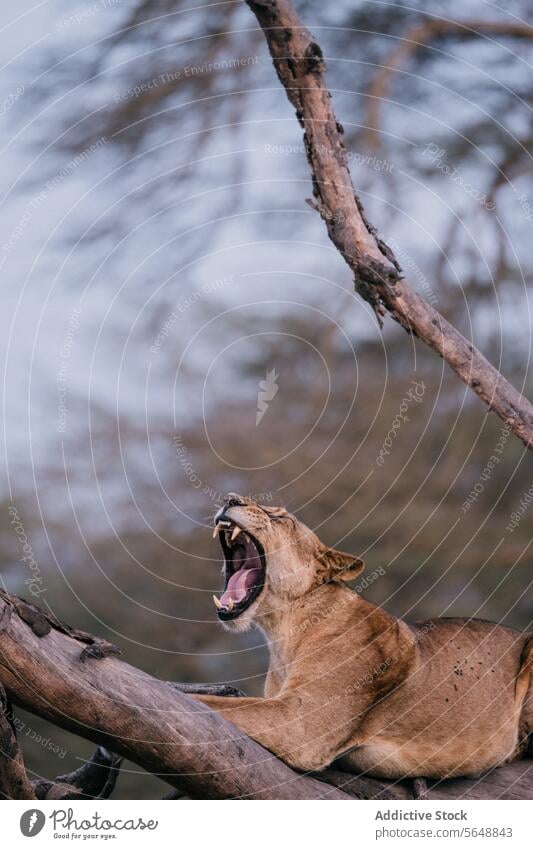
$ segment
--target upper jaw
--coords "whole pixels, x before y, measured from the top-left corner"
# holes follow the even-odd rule
[[[217,514],[213,531],[213,539],[224,530],[224,533],[229,532],[233,535],[233,539],[235,539],[239,532],[243,530],[242,526],[233,520],[225,516],[219,518],[220,514]]]
[[[225,566],[225,585],[223,595],[221,599],[214,594],[213,598],[217,611],[218,618],[224,621],[235,619],[251,606],[263,590],[266,573],[266,560],[264,550],[257,537],[242,524],[229,517],[226,513],[216,515],[213,537],[218,536],[224,554]],[[247,572],[248,583],[252,584],[244,597],[235,602],[232,597],[230,579],[239,574],[247,585],[243,572]],[[234,554],[244,548],[245,556],[240,558],[236,566],[233,561]]]

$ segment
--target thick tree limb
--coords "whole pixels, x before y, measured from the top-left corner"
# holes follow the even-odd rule
[[[428,782],[427,799],[432,800],[489,799],[533,799],[533,760],[525,759],[497,768],[481,778],[475,779],[458,779]],[[409,781],[393,782],[376,779],[366,776],[351,776],[343,772],[328,769],[322,775],[325,781],[360,799],[405,800],[413,798],[413,782]]]
[[[36,796],[26,772],[22,755],[18,746],[14,727],[11,721],[11,712],[6,693],[0,682],[0,799],[35,799]]]
[[[43,799],[106,798],[113,788],[122,755],[164,779],[179,790],[165,798],[179,798],[184,795],[194,798],[328,799],[412,799],[412,782],[387,782],[328,769],[315,776],[300,775],[204,705],[191,699],[181,688],[234,692],[224,685],[169,685],[113,657],[81,659],[88,635],[60,624],[39,635],[21,612],[26,603],[0,590],[0,679],[12,700],[30,711],[119,754],[114,755],[102,748],[79,770],[51,781],[28,781],[10,722],[8,734],[1,724],[3,747],[0,757],[0,792],[9,798]],[[437,783],[429,788],[428,798],[533,798],[533,763],[525,760],[495,771],[480,781],[457,780]],[[3,710],[0,720],[9,715]]]
[[[22,755],[17,742],[13,712],[4,688],[0,682],[0,798],[26,800],[108,798],[115,786],[122,759],[104,749],[100,746],[90,760],[73,773],[61,776],[52,781],[42,779],[31,781],[26,772]]]
[[[302,23],[289,0],[246,0],[264,32],[277,73],[304,131],[304,142],[313,182],[314,205],[325,222],[329,236],[354,274],[356,291],[370,303],[379,319],[387,312],[409,332],[418,337],[443,357],[465,383],[500,417],[528,448],[533,448],[533,407],[466,338],[409,287],[391,250],[379,237],[366,218],[362,205],[353,187],[342,140],[342,127],[337,121],[331,105],[331,97],[325,82],[325,67],[320,47]]]
[[[466,39],[479,37],[481,35],[500,35],[523,39],[533,39],[533,26],[516,21],[495,21],[471,20],[457,21],[432,18],[417,24],[408,29],[399,42],[384,60],[383,65],[375,76],[367,92],[366,142],[374,149],[378,149],[380,144],[379,127],[380,110],[383,100],[387,97],[393,77],[415,53],[437,38],[450,37]]]
[[[83,644],[75,637],[76,631],[54,626],[41,635],[19,614],[25,603],[0,590],[0,679],[13,702],[138,764],[193,797],[212,798],[349,799],[348,795],[311,777],[299,775],[255,742],[245,737],[230,723],[207,707],[163,682],[110,656],[103,659],[81,659]]]

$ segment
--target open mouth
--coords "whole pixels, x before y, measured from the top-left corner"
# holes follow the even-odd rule
[[[254,536],[231,520],[220,519],[215,527],[213,537],[218,534],[224,555],[225,563],[225,586],[221,597],[213,596],[219,619],[226,621],[236,618],[248,608],[259,595],[264,585],[266,566],[264,551],[260,543]]]

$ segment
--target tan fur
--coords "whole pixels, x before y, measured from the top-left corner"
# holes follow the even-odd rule
[[[411,626],[368,602],[344,584],[360,573],[364,565],[358,558],[326,547],[311,530],[282,508],[263,507],[250,499],[230,494],[225,515],[260,541],[266,553],[267,569],[264,589],[254,603],[239,618],[224,625],[238,632],[255,625],[264,631],[270,646],[270,664],[263,698],[194,697],[222,712],[242,730],[292,766],[302,770],[319,770],[337,759],[345,769],[391,778],[422,776],[438,778],[463,775],[476,776],[493,767],[523,755],[533,736],[533,636],[481,620],[439,619]]]

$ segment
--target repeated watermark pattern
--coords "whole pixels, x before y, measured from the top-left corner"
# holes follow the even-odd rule
[[[28,588],[29,592],[35,597],[41,596],[47,590],[43,585],[43,577],[35,557],[33,550],[26,533],[25,528],[18,511],[14,505],[10,505],[8,509],[8,513],[11,519],[10,523],[16,534],[23,552],[23,556],[20,559],[30,571],[30,576],[25,578],[24,583]]]
[[[367,688],[372,682],[382,677],[393,666],[400,661],[405,652],[412,648],[411,643],[406,642],[401,644],[396,655],[386,657],[378,664],[361,676],[341,693],[345,696],[351,696],[355,693]],[[419,643],[428,633],[434,630],[436,626],[434,622],[430,621],[418,627],[414,635],[414,639],[415,643]]]
[[[67,331],[65,335],[60,353],[60,363],[56,377],[56,385],[58,405],[57,406],[57,422],[56,429],[58,433],[66,433],[66,426],[68,409],[67,404],[67,379],[70,366],[70,362],[75,335],[80,326],[80,318],[81,312],[77,307],[71,314],[68,320]]]
[[[421,382],[413,380],[408,391],[402,399],[400,406],[399,411],[392,421],[391,427],[383,443],[376,460],[377,465],[382,466],[385,461],[385,457],[390,455],[393,443],[402,424],[411,421],[406,414],[412,403],[421,403],[426,388],[424,382]]]
[[[464,515],[478,499],[485,489],[485,483],[489,481],[495,468],[499,463],[511,431],[506,425],[501,430],[501,435],[495,447],[492,455],[491,455],[478,479],[461,508]]]
[[[191,487],[202,492],[207,497],[215,504],[222,503],[224,498],[225,493],[207,484],[203,481],[189,457],[189,452],[187,447],[181,434],[175,434],[172,439],[179,463]],[[270,502],[274,499],[271,491],[256,493],[251,493],[247,496],[258,502]]]
[[[312,615],[299,622],[291,628],[291,634],[297,634],[307,631],[310,627],[315,627],[325,620],[336,615],[340,611],[344,608],[353,604],[353,598],[351,594],[343,594],[334,603],[322,606],[319,611],[315,611]],[[384,567],[380,566],[357,581],[357,585],[353,586],[354,593],[360,594],[374,583],[381,577],[385,576],[386,572]]]
[[[507,533],[513,533],[518,527],[522,519],[533,501],[533,484],[522,496],[520,500],[519,507],[511,513],[510,519],[505,529]]]
[[[235,278],[233,274],[227,276],[209,281],[203,284],[199,290],[194,290],[186,297],[181,299],[176,304],[160,328],[149,350],[153,354],[159,354],[166,340],[180,317],[192,306],[199,301],[205,296],[218,290],[234,282]]]
[[[258,386],[257,401],[256,426],[259,425],[274,398],[277,394],[279,389],[277,381],[279,376],[275,369],[267,370],[265,379],[260,381]]]
[[[527,222],[533,226],[533,207],[526,194],[522,194],[518,200]]]
[[[368,154],[363,154],[347,150],[344,151],[346,159],[350,164],[358,166],[365,166],[377,171],[381,171],[391,173],[394,168],[394,164],[389,160],[381,158]],[[265,144],[263,149],[266,154],[288,156],[294,154],[306,154],[306,149],[303,143],[295,144]],[[338,157],[338,152],[332,148],[320,144],[316,144],[313,149],[322,156],[327,157]]]
[[[36,213],[41,209],[48,199],[51,192],[60,185],[63,181],[74,173],[79,166],[86,162],[91,155],[106,145],[108,141],[106,137],[102,136],[76,156],[60,169],[55,176],[45,182],[44,187],[31,200],[26,207],[22,215],[13,229],[8,239],[2,246],[2,252],[6,257],[19,242]]]
[[[90,156],[108,144],[108,138],[105,136],[100,136],[98,139],[74,157],[63,167],[58,171],[56,175],[45,183],[45,187],[46,191],[50,191],[61,183],[65,179],[73,174],[80,165],[84,164]]]
[[[55,24],[58,31],[63,31],[81,23],[101,11],[121,5],[122,0],[97,0],[99,1],[88,5],[69,16],[62,19]]]
[[[12,107],[23,95],[25,91],[25,86],[21,83],[15,90],[15,91],[8,94],[0,105],[0,116],[4,116]]]
[[[439,170],[442,175],[447,177],[457,185],[468,195],[488,211],[492,211],[495,207],[495,203],[487,197],[486,192],[484,193],[471,184],[462,174],[460,167],[450,165],[446,162],[447,154],[445,149],[434,143],[431,142],[426,144],[423,155],[430,159],[431,163]]]
[[[437,307],[438,303],[438,298],[427,278],[420,268],[410,255],[397,243],[395,239],[389,239],[388,244],[396,256],[403,268],[409,271],[411,276],[415,278],[420,285],[426,299],[432,306]]]
[[[189,65],[179,69],[166,71],[150,79],[136,84],[124,92],[115,94],[113,98],[115,103],[126,102],[148,92],[163,88],[181,80],[199,76],[208,73],[214,73],[233,70],[237,68],[256,64],[260,61],[258,56],[241,56],[234,58],[196,65]]]
[[[57,744],[49,737],[44,737],[33,728],[26,723],[19,717],[15,715],[12,709],[4,711],[7,719],[16,731],[18,736],[24,735],[29,740],[57,755],[59,758],[64,759],[67,754],[67,750]]]

